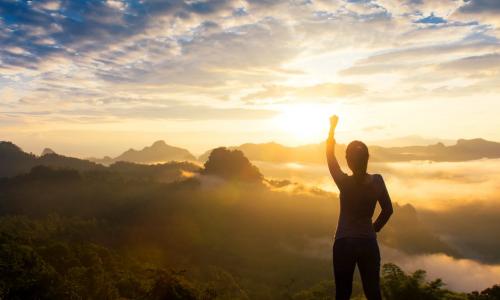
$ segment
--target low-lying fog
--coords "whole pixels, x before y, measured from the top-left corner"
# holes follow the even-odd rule
[[[499,282],[500,278],[500,197],[500,159],[485,159],[465,162],[432,162],[424,161],[389,163],[374,163],[369,166],[370,173],[381,173],[384,177],[393,201],[402,204],[410,204],[416,208],[420,219],[427,227],[460,253],[464,257],[456,258],[441,254],[419,255],[409,255],[382,245],[383,261],[396,263],[408,271],[419,269],[426,270],[430,279],[439,277],[443,279],[451,289],[462,291],[480,290]],[[281,164],[262,162],[254,162],[267,178],[286,179],[331,191],[338,192],[325,165],[289,163]],[[321,251],[311,249],[312,253],[330,253],[331,237],[325,237],[325,242],[319,243]],[[344,172],[349,170],[344,166]]]
[[[435,162],[423,161],[388,163],[370,163],[369,172],[383,174],[390,193],[393,200],[401,204],[409,203],[417,207],[425,207],[431,209],[446,209],[448,205],[462,204],[466,202],[474,202],[478,200],[494,200],[496,196],[500,195],[500,159],[486,159],[466,162]],[[338,191],[331,179],[326,165],[294,163],[286,163],[282,164],[256,161],[255,163],[266,177],[274,178],[287,179],[319,187],[329,191]],[[343,167],[344,171],[348,173],[348,167]]]

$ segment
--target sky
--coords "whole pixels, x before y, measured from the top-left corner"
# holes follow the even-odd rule
[[[340,115],[338,141],[357,139],[372,141],[390,140],[401,137],[413,137],[415,143],[434,138],[449,139],[480,137],[500,142],[500,98],[500,0],[437,1],[425,0],[276,1],[264,0],[230,1],[146,1],[18,1],[0,0],[0,140],[10,140],[29,152],[39,153],[46,146],[58,152],[82,157],[91,156],[116,155],[129,148],[141,148],[161,138],[171,145],[185,147],[197,154],[221,145],[274,141],[289,145],[321,142],[328,129],[328,115]]]

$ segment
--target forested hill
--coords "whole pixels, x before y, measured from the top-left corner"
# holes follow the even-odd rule
[[[170,163],[164,164],[159,164],[151,168],[128,161],[144,161],[146,158],[134,152],[127,152],[120,156],[116,160],[111,160],[109,168],[99,163],[58,154],[49,149],[45,149],[40,157],[33,154],[24,152],[21,148],[10,142],[0,142],[0,177],[9,177],[27,173],[35,166],[43,166],[61,169],[72,169],[78,171],[118,171],[124,174],[133,172],[135,176],[140,177],[142,175],[152,176],[153,173],[157,178],[161,174],[169,180],[173,174],[169,174],[174,168],[177,173],[177,167],[181,166],[187,171],[197,170],[199,167],[195,164],[182,161],[189,160],[195,160],[194,156],[183,150],[177,151],[175,147],[166,146],[163,142],[158,142],[142,151],[148,154],[151,160],[163,158]]]
[[[10,142],[0,141],[0,177],[6,177],[13,176],[29,172],[34,166],[41,165],[57,168],[71,168],[79,171],[98,170],[104,169],[103,166],[89,161],[61,155],[51,152],[46,152],[43,156],[38,156],[24,152],[21,148]]]

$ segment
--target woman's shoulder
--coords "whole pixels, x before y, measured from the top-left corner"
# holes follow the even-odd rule
[[[383,178],[381,174],[372,174],[371,177],[373,178],[372,183],[374,187],[378,190],[383,191],[385,188],[385,183]]]
[[[367,176],[363,179],[362,184],[369,185],[376,185],[378,186],[384,183],[384,182],[383,178],[381,174],[367,174]],[[356,183],[356,181],[354,175],[350,174],[352,175],[346,175],[346,179],[348,179],[348,182],[355,183]]]
[[[374,174],[370,174],[371,180],[373,182],[377,184],[378,184],[384,183],[384,180],[381,174],[376,173]]]
[[[364,184],[377,184],[382,180],[383,182],[383,180],[380,174],[371,174],[367,173],[363,181],[361,182]],[[350,179],[354,180],[354,176],[352,175],[348,176]]]

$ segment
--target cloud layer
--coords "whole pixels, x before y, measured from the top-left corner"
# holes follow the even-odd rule
[[[355,105],[387,103],[437,102],[462,106],[461,111],[450,112],[455,123],[465,114],[471,99],[479,98],[491,104],[499,86],[499,1],[396,1],[392,0],[348,1],[242,1],[209,0],[135,1],[131,0],[87,1],[5,1],[0,3],[0,92],[2,103],[0,124],[8,123],[7,117],[27,126],[31,122],[52,122],[55,126],[92,119],[101,122],[127,120],[145,120],[165,112],[161,117],[168,119],[205,120],[209,115],[229,121],[228,111],[237,110],[232,119],[260,120],[271,118],[285,106],[300,103],[335,103],[345,105],[349,115],[363,115]],[[393,105],[390,116],[386,108],[376,123],[361,122],[360,127],[387,127],[409,109]],[[475,136],[492,134],[476,120]],[[426,134],[432,129],[423,125],[419,132],[405,132]],[[424,105],[412,109],[419,116],[424,113]]]

